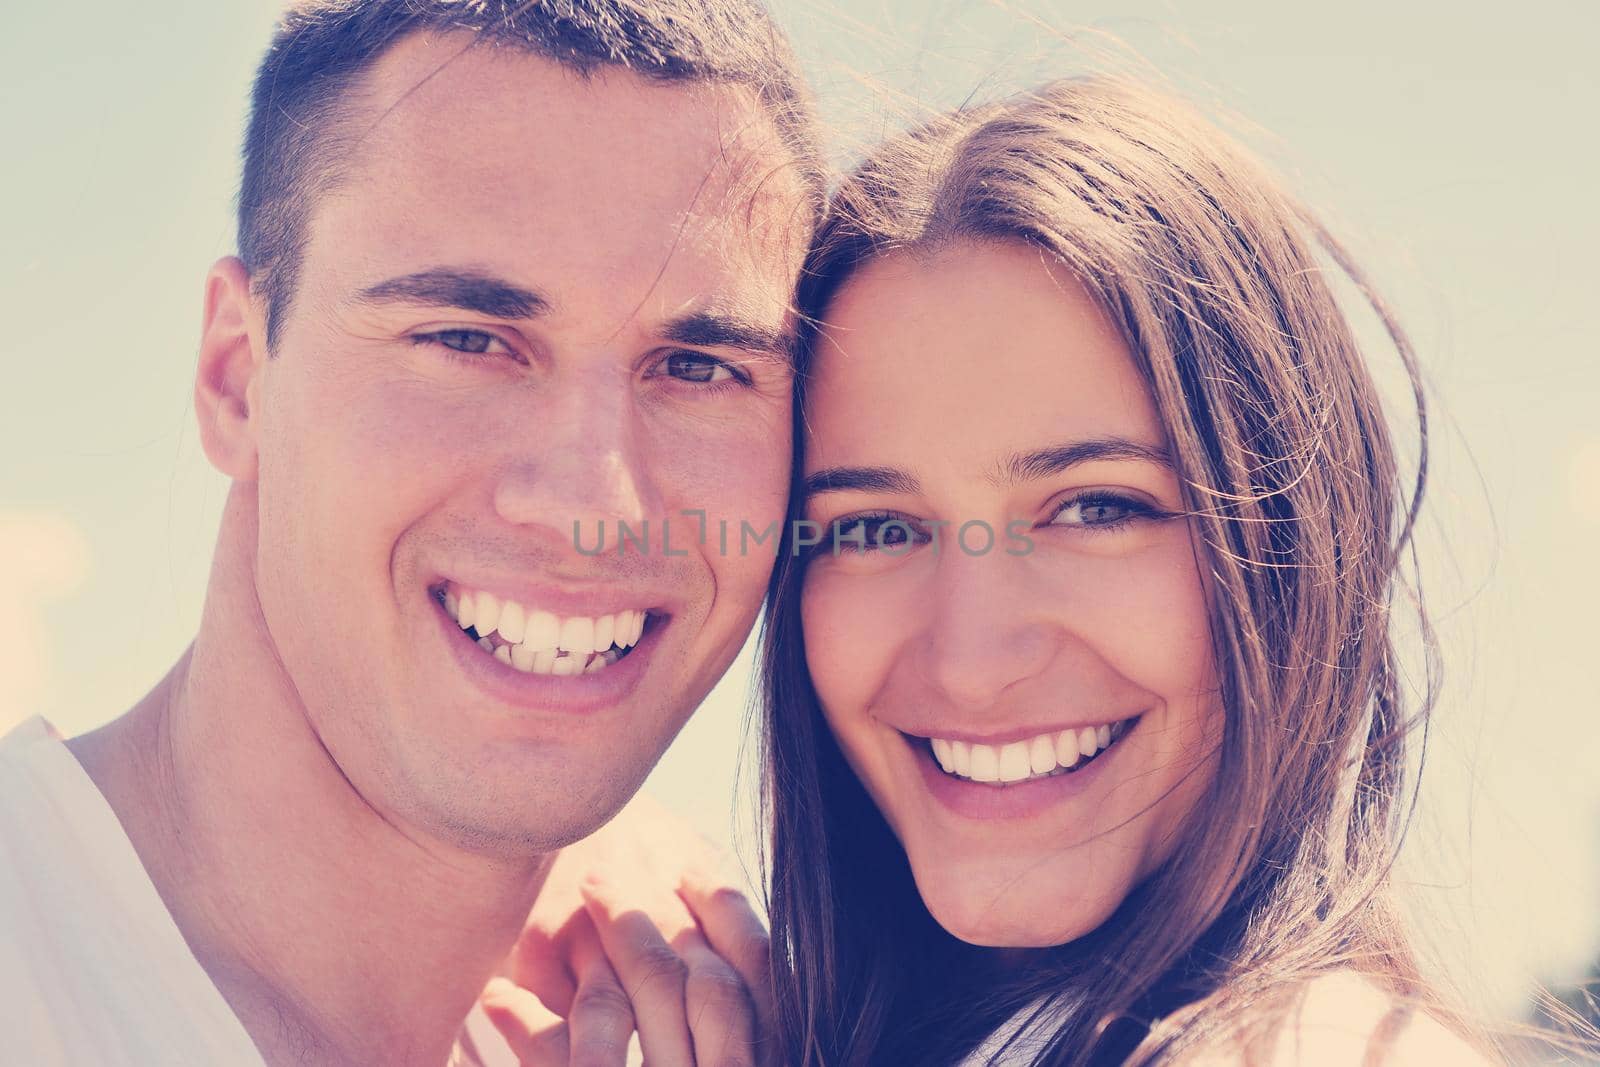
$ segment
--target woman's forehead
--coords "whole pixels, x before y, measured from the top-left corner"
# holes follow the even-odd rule
[[[827,314],[807,384],[806,421],[808,466],[857,461],[862,453],[901,453],[908,457],[948,450],[987,463],[992,457],[1084,439],[1119,437],[1160,445],[1165,437],[1147,387],[1118,331],[1073,275],[1022,243],[961,243],[925,257],[898,253],[866,265],[841,290]]]

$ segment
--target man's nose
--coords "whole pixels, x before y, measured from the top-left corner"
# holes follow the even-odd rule
[[[596,368],[552,387],[541,403],[514,432],[516,444],[495,477],[494,506],[499,517],[510,524],[547,527],[571,545],[593,548],[602,531],[606,546],[615,546],[622,526],[635,530],[662,514],[663,502],[652,473],[629,374]]]

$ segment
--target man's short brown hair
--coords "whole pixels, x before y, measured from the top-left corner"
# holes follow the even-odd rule
[[[518,48],[586,75],[609,65],[666,82],[707,81],[745,85],[755,93],[805,172],[818,209],[822,194],[809,99],[788,42],[758,0],[297,0],[283,16],[255,79],[245,145],[238,215],[238,251],[267,307],[268,344],[274,344],[295,289],[309,214],[317,195],[338,181],[340,123],[352,83],[401,38],[420,31],[468,31],[491,43]]]

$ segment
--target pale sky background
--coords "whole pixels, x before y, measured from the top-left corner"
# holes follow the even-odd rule
[[[1387,291],[1419,344],[1439,414],[1431,504],[1420,542],[1448,672],[1406,871],[1425,931],[1488,1002],[1511,1011],[1532,975],[1556,981],[1582,969],[1600,945],[1600,691],[1592,614],[1600,605],[1600,370],[1592,312],[1600,291],[1596,66],[1590,49],[1600,30],[1596,5],[1530,0],[1507,8],[1449,3],[1297,5],[1268,0],[1173,3],[796,0],[777,4],[839,132],[840,158],[906,114],[1076,70],[1119,39],[1210,109],[1244,116],[1248,135],[1335,224]],[[189,397],[204,272],[232,249],[232,214],[247,84],[277,8],[266,0],[86,0],[20,6],[0,39],[0,142],[9,147],[0,180],[0,321],[5,325],[0,426],[0,730],[35,712],[76,734],[125,710],[169,667],[194,632],[225,484],[199,452]],[[742,659],[664,759],[650,787],[714,839],[727,841],[748,663]]]

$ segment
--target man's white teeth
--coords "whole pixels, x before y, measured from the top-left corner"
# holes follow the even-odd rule
[[[594,649],[595,628],[594,619],[587,617],[569,617],[562,622],[558,647],[561,651],[578,652],[588,652]]]
[[[502,611],[502,602],[492,594],[480,592],[475,596],[475,610],[473,626],[481,637],[489,637],[495,633]]]
[[[936,761],[946,773],[974,781],[1008,783],[1052,775],[1076,767],[1078,763],[1109,747],[1123,735],[1131,719],[1118,722],[1042,734],[1033,738],[997,745],[934,738],[929,740]]]
[[[596,672],[615,662],[641,638],[647,614],[645,610],[627,610],[598,617],[566,617],[511,601],[503,601],[491,593],[448,587],[443,592],[443,606],[462,629],[475,631],[478,645],[500,661],[524,672],[566,676]]]
[[[555,649],[558,644],[561,630],[561,621],[555,614],[545,611],[534,610],[528,614],[522,642],[536,649]]]
[[[513,645],[523,641],[526,627],[526,612],[519,603],[507,602],[503,604],[496,629],[503,639]]]

